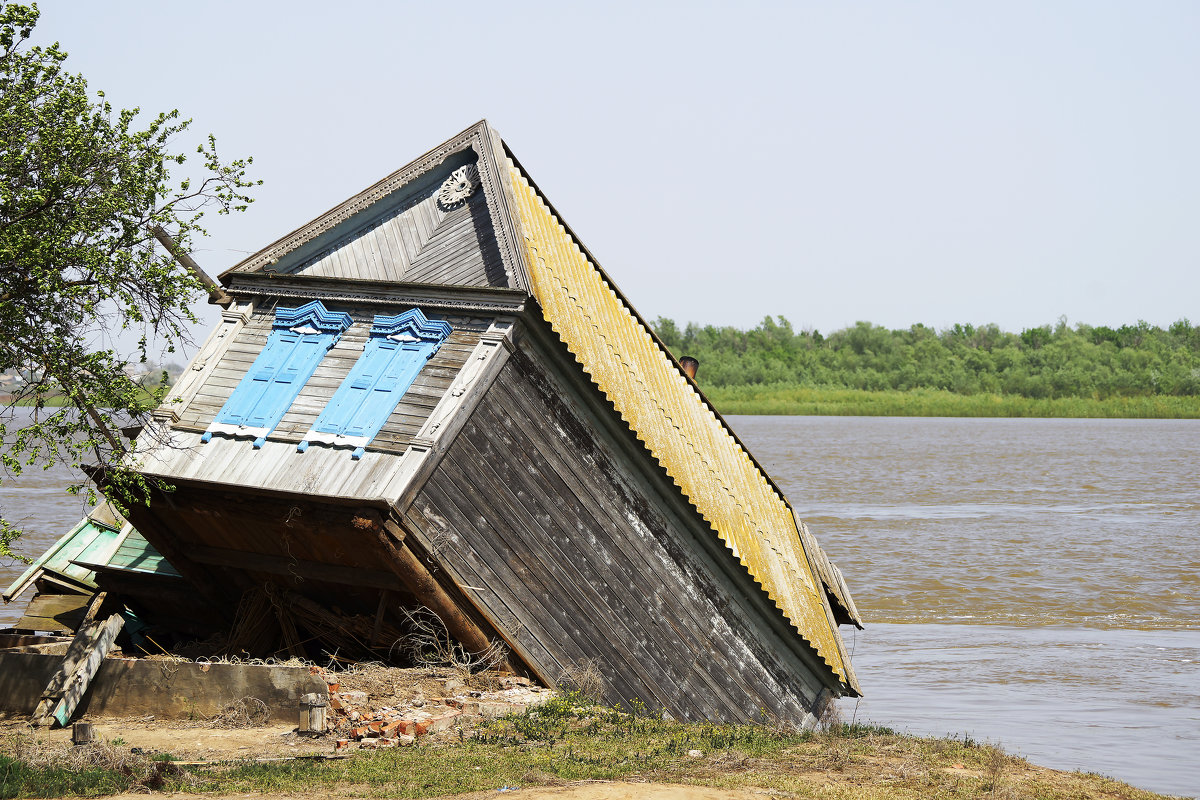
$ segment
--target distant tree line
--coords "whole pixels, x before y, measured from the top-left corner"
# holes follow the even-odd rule
[[[1008,394],[1032,398],[1149,396],[1153,395],[1200,396],[1200,328],[1183,319],[1164,329],[1142,322],[1117,328],[1079,324],[1071,328],[1065,320],[1011,334],[994,325],[956,324],[939,332],[920,323],[896,331],[866,322],[824,336],[816,330],[795,331],[787,318],[767,317],[751,330],[690,323],[681,329],[673,320],[659,317],[652,325],[675,356],[691,355],[700,361],[700,384],[715,387],[764,384],[879,390],[941,389],[964,395],[983,393]]]

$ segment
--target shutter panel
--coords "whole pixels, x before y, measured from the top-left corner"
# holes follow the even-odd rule
[[[308,334],[292,339],[288,354],[279,367],[269,377],[263,379],[264,386],[262,394],[252,412],[248,415],[246,424],[250,427],[265,427],[272,430],[289,408],[303,386],[315,371],[325,353],[333,343],[333,337],[328,334]],[[295,336],[289,332],[285,335]]]
[[[344,432],[347,437],[366,437],[369,441],[379,431],[437,347],[429,341],[418,344],[405,344],[391,347],[391,357],[370,391],[366,392],[358,409],[347,419]]]
[[[313,425],[312,430],[323,433],[343,434],[346,423],[361,406],[365,398],[375,385],[379,376],[389,363],[396,344],[385,339],[372,337],[365,346],[364,351]]]
[[[201,440],[207,443],[215,432],[238,436],[254,436],[256,449],[263,444],[266,436],[277,425],[318,366],[326,353],[353,322],[348,314],[328,312],[318,300],[297,308],[276,308],[275,326],[261,352],[209,426]]]
[[[239,425],[249,425],[247,418],[251,416],[279,370],[290,355],[291,349],[300,336],[289,331],[279,331],[271,334],[264,348],[248,370],[215,418],[216,423]]]
[[[364,351],[298,447],[302,453],[312,442],[355,447],[353,458],[357,459],[386,422],[427,361],[432,357],[451,330],[446,322],[429,322],[417,308],[396,316],[377,316]]]

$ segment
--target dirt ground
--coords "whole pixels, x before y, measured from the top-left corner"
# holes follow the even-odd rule
[[[166,752],[182,761],[211,761],[250,758],[293,757],[299,755],[333,755],[335,740],[329,736],[313,739],[295,734],[296,720],[252,728],[214,728],[206,723],[193,724],[144,718],[99,718],[82,720],[92,722],[97,738],[125,748],[136,748],[149,757]],[[70,748],[72,732],[70,728],[52,729],[38,728],[32,730],[35,737],[49,746]],[[0,721],[0,732],[6,734],[31,730],[25,720],[10,719]]]
[[[328,717],[334,732],[317,738],[297,734],[299,711],[290,719],[271,719],[264,726],[260,720],[241,719],[231,714],[229,719],[176,720],[145,716],[123,718],[83,716],[72,722],[92,722],[97,739],[126,748],[132,748],[150,757],[165,752],[182,762],[288,758],[300,756],[331,756],[336,754],[336,742],[352,724],[343,712],[330,708]],[[553,694],[535,685],[505,689],[499,676],[488,673],[472,675],[450,669],[428,668],[396,668],[379,665],[364,665],[355,670],[327,674],[326,679],[331,681],[331,697],[344,697],[351,692],[365,693],[367,700],[356,708],[365,719],[382,708],[396,715],[446,708],[444,699],[501,701],[517,709],[526,704],[537,703]],[[31,728],[23,717],[0,718],[0,735],[30,732],[49,747],[71,747],[71,728]],[[480,719],[465,713],[455,721],[469,732]],[[436,741],[458,735],[450,732],[424,734],[422,738]],[[342,752],[354,752],[359,744],[352,741]]]

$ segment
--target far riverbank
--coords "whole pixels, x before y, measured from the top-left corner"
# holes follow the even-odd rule
[[[985,393],[964,395],[943,390],[875,391],[773,384],[747,385],[703,388],[708,397],[723,415],[857,416],[918,417],[950,417],[1200,419],[1200,396],[1166,396],[1112,397],[1101,399],[1080,397],[1040,398]]]

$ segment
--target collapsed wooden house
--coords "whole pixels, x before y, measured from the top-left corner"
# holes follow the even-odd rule
[[[860,623],[845,583],[776,486],[557,213],[494,130],[483,121],[222,274],[229,301],[222,318],[137,443],[138,470],[161,483],[148,507],[131,508],[130,521],[190,585],[198,618],[217,610],[231,620],[246,593],[269,588],[298,602],[374,619],[376,635],[407,609],[430,608],[468,651],[503,642],[509,665],[552,684],[582,664],[593,664],[602,675],[606,702],[641,702],[678,718],[745,721],[767,714],[804,723],[827,698],[860,692],[837,625]]]

